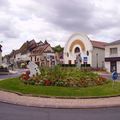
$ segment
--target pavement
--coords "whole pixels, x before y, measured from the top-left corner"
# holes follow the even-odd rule
[[[36,97],[20,95],[15,93],[8,92],[2,91],[0,91],[0,102],[3,102],[13,104],[27,106],[35,107],[50,108],[96,108],[113,107],[120,107],[120,98],[119,96],[117,97],[102,98],[86,99],[66,99],[50,98]]]

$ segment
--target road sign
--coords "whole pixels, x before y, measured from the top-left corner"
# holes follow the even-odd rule
[[[115,70],[112,74],[112,79],[115,80],[118,78],[118,74]]]
[[[83,59],[83,62],[87,62],[88,60],[87,56],[86,58],[85,56]]]

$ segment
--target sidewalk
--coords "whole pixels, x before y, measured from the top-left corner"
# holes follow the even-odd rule
[[[103,98],[93,99],[66,99],[50,98],[34,97],[27,96],[23,96],[13,93],[8,92],[0,91],[0,101],[3,102],[14,104],[27,106],[42,107],[59,108],[91,108],[108,107],[116,107],[120,106],[120,97]]]

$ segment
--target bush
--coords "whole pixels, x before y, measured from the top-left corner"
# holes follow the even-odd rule
[[[85,69],[86,70],[80,70],[76,68],[66,67],[55,66],[54,68],[41,68],[41,75],[31,77],[30,79],[28,76],[28,72],[25,76],[24,74],[22,78],[23,79],[25,84],[29,84],[34,85],[34,84],[38,85],[51,86],[57,86],[74,87],[86,87],[91,86],[102,85],[106,83],[107,83],[107,79],[102,77],[97,74]]]

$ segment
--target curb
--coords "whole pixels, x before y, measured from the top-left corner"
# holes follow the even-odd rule
[[[47,98],[39,97],[23,96],[19,95],[15,93],[8,92],[2,91],[0,91],[0,102],[11,104],[18,105],[33,107],[49,108],[70,109],[79,109],[79,108],[83,109],[100,108],[116,107],[120,107],[120,97],[114,97],[104,98],[94,99],[96,98],[88,99],[66,99]]]

